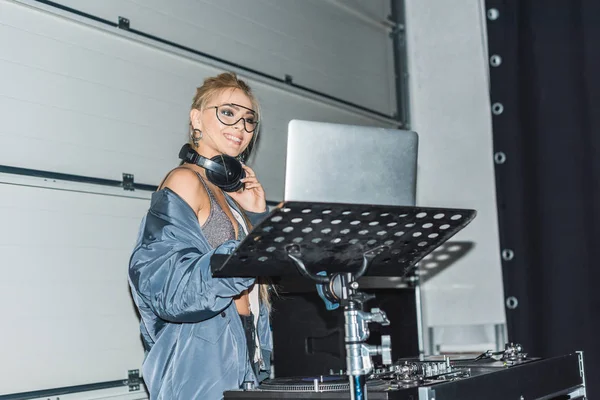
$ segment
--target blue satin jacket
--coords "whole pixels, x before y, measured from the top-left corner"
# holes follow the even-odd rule
[[[254,284],[254,278],[213,278],[210,269],[211,254],[230,254],[239,242],[227,241],[215,249],[211,248],[201,230],[196,214],[183,199],[167,187],[153,194],[150,209],[142,221],[138,238],[130,260],[129,281],[133,297],[141,318],[140,330],[146,353],[142,369],[144,379],[152,400],[172,399],[221,399],[225,390],[238,389],[244,380],[256,382],[268,376],[272,343],[267,309],[261,305],[257,331],[260,342],[264,364],[257,380],[249,362],[245,335],[241,321],[232,298]],[[258,214],[245,212],[254,225],[268,213]],[[231,206],[239,210],[228,197]]]

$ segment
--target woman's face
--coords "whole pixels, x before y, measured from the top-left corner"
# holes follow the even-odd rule
[[[249,145],[254,135],[258,116],[252,106],[252,102],[241,89],[225,89],[213,96],[202,111],[194,109],[190,113],[193,128],[200,129],[203,136],[199,143],[198,152],[202,155],[209,158],[220,154],[224,154],[235,157],[242,153]]]

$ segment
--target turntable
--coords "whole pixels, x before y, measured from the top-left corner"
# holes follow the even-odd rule
[[[489,400],[524,399],[584,399],[585,395],[581,352],[547,359],[530,359],[525,356],[518,360],[512,361],[505,357],[497,358],[445,358],[445,362],[433,358],[423,361],[406,359],[400,360],[388,367],[376,367],[366,380],[368,399],[387,400],[452,400],[481,399]],[[350,399],[350,384],[346,376],[338,375],[325,376],[281,378],[266,380],[256,388],[249,385],[244,389],[225,392],[225,400],[276,399],[298,400],[315,399],[345,400]]]
[[[381,399],[443,400],[448,399],[526,400],[535,399],[582,398],[585,394],[582,354],[576,353],[549,359],[529,359],[518,345],[509,344],[502,353],[488,352],[473,358],[403,359],[392,361],[390,336],[381,335],[381,345],[367,344],[370,324],[390,325],[385,311],[377,308],[365,312],[365,305],[373,296],[360,292],[359,278],[363,276],[405,276],[415,273],[417,263],[467,225],[475,216],[475,210],[368,205],[297,202],[284,202],[271,212],[267,218],[255,227],[231,255],[214,255],[211,263],[213,276],[295,276],[300,279],[309,279],[319,287],[322,297],[341,306],[345,322],[344,330],[346,369],[337,374],[301,377],[280,377],[264,381],[256,388],[252,382],[245,383],[242,389],[224,392],[224,399],[350,399],[354,400]],[[373,365],[372,356],[381,356],[381,365]]]

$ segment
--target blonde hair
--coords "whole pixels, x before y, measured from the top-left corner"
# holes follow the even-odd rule
[[[206,78],[201,86],[196,89],[196,93],[193,99],[191,109],[196,109],[202,112],[211,100],[217,95],[223,91],[229,89],[239,89],[250,99],[253,109],[256,113],[259,123],[259,125],[253,136],[251,141],[246,149],[238,156],[243,161],[247,161],[254,147],[257,138],[260,125],[260,106],[258,101],[248,84],[244,81],[238,78],[236,74],[232,72],[225,72],[213,77]]]
[[[197,88],[192,103],[191,109],[204,110],[208,104],[213,98],[224,90],[231,89],[239,89],[249,98],[260,122],[260,106],[256,97],[249,86],[246,82],[238,78],[236,74],[232,72],[225,72],[213,77],[206,78],[201,86]],[[263,278],[257,280],[261,302],[266,306],[268,311],[271,311],[270,291],[271,285],[267,279]],[[249,157],[255,144],[258,133],[258,127],[249,145],[240,155],[241,161],[246,161]],[[249,231],[252,227],[246,215],[242,213]],[[239,210],[243,210],[235,200]]]

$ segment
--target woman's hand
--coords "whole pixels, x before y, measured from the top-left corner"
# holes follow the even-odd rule
[[[244,183],[244,188],[237,192],[229,193],[229,194],[244,210],[252,212],[259,213],[266,211],[266,201],[264,189],[258,180],[253,170],[249,167],[245,165],[242,165],[246,173],[246,177],[240,181]]]

